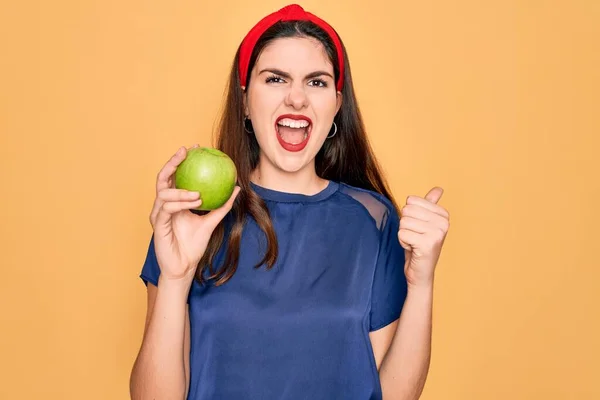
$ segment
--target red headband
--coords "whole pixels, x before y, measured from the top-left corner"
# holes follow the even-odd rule
[[[256,24],[248,33],[242,42],[240,51],[239,68],[239,73],[242,87],[247,85],[248,71],[251,55],[258,40],[266,30],[279,21],[287,21],[298,20],[311,21],[321,28],[328,34],[335,45],[337,52],[339,67],[339,77],[337,83],[337,90],[341,90],[343,86],[344,68],[344,61],[342,47],[340,40],[333,28],[326,22],[314,15],[306,11],[300,6],[296,4],[291,4],[265,17]]]

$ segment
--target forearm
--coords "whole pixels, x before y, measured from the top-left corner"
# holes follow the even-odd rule
[[[415,400],[420,397],[427,377],[430,361],[431,349],[433,286],[416,288],[410,286],[394,338],[380,368],[380,378],[385,400]]]
[[[131,396],[133,400],[139,400],[154,399],[159,400],[174,399],[181,400],[185,397],[186,389],[186,383],[184,359],[183,353],[186,315],[186,306],[190,283],[186,282],[176,282],[159,279],[155,303],[138,357],[133,368],[131,382]]]

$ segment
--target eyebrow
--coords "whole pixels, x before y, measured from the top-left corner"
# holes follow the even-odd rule
[[[278,69],[271,68],[267,68],[260,71],[259,75],[265,72],[269,72],[283,77],[288,79],[292,79],[290,74],[285,72]],[[329,72],[325,71],[315,71],[306,75],[305,78],[306,79],[314,78],[320,76],[327,76],[333,79],[333,77]]]

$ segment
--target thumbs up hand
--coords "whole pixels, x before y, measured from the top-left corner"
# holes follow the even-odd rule
[[[400,212],[400,228],[398,234],[398,238],[401,245],[405,250],[405,273],[409,286],[433,286],[434,273],[449,226],[449,212],[438,204],[444,189],[437,187],[433,187],[424,198],[416,196],[409,196],[405,205]]]

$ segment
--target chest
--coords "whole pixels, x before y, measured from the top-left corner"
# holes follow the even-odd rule
[[[202,287],[195,284],[190,294],[190,310],[196,318],[206,324],[216,324],[233,328],[256,326],[269,327],[294,326],[294,322],[302,324],[302,328],[333,324],[337,320],[341,326],[351,322],[360,324],[367,310],[378,247],[377,231],[365,219],[343,210],[329,210],[315,214],[307,210],[297,210],[294,214],[275,209],[272,213],[273,224],[277,239],[278,256],[275,265],[269,269],[264,265],[254,269],[263,256],[267,245],[266,237],[256,224],[249,220],[245,227],[240,246],[240,260],[235,275],[222,286],[207,285]]]

